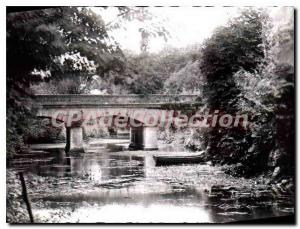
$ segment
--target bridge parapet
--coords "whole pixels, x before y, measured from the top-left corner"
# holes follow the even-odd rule
[[[179,104],[196,104],[200,103],[199,99],[199,95],[193,94],[185,95],[181,95],[167,94],[169,95],[161,94],[137,95],[136,94],[122,95],[90,95],[63,94],[59,95],[35,95],[35,101],[38,105],[47,106],[96,106],[106,106],[113,105],[111,106],[126,105],[156,105]]]

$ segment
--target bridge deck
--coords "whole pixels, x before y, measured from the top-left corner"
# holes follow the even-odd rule
[[[198,94],[180,95],[167,94],[169,95],[161,94],[137,95],[136,94],[124,95],[93,95],[61,94],[59,95],[35,95],[35,102],[39,105],[50,107],[61,106],[117,106],[123,105],[124,106],[131,106],[129,105],[138,106],[145,106],[145,105],[153,107],[164,105],[179,104],[201,104],[200,97]]]

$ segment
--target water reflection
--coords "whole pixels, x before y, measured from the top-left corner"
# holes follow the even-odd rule
[[[212,222],[209,212],[205,211],[204,209],[191,206],[173,206],[160,204],[156,204],[146,207],[134,204],[104,205],[84,203],[79,207],[73,206],[68,209],[72,214],[67,215],[64,217],[53,217],[58,219],[62,223],[72,222],[81,223],[151,223],[161,223],[165,222],[174,223],[182,222],[189,223],[199,222],[198,223]],[[45,217],[43,218],[49,218],[54,216],[49,210],[42,209],[39,213]]]
[[[262,195],[259,199],[255,198],[245,190],[239,191],[233,188],[217,187],[214,192],[205,183],[219,173],[215,168],[204,165],[200,175],[191,173],[190,180],[202,178],[204,182],[200,185],[192,182],[187,183],[179,179],[173,173],[157,176],[158,170],[151,156],[139,157],[127,155],[122,153],[116,154],[102,148],[98,150],[77,155],[68,155],[61,149],[50,150],[43,159],[37,159],[31,166],[23,167],[28,171],[35,173],[43,177],[42,181],[37,186],[34,182],[29,188],[32,193],[33,209],[36,215],[48,222],[184,222],[226,222],[234,220],[242,220],[283,215],[293,213],[293,198],[288,197],[280,202],[274,203],[271,195]],[[183,166],[179,170],[183,172],[193,166]],[[267,191],[262,189],[262,193]]]

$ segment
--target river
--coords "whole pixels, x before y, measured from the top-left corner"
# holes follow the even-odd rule
[[[26,155],[13,163],[12,169],[25,171],[29,195],[32,203],[32,209],[36,222],[59,223],[124,223],[128,222],[139,223],[180,223],[184,222],[193,223],[218,223],[278,216],[294,214],[294,195],[275,196],[272,187],[263,179],[247,179],[231,177],[223,172],[222,167],[212,166],[206,163],[193,165],[181,165],[156,167],[151,160],[151,155],[160,152],[127,151],[123,151],[116,147],[107,147],[102,141],[101,145],[94,143],[85,154],[68,155],[59,147],[44,147],[44,149],[34,149],[26,159]]]

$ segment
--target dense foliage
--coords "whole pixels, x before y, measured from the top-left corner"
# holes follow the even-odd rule
[[[81,7],[58,7],[48,9],[9,13],[7,17],[7,120],[7,137],[8,155],[12,155],[18,151],[24,150],[24,137],[38,125],[34,114],[34,110],[30,101],[34,93],[69,93],[73,94],[88,93],[90,81],[96,77],[103,79],[109,74],[119,75],[124,72],[125,62],[124,55],[116,41],[109,35],[109,31],[121,26],[121,24],[132,20],[147,21],[154,19],[146,8],[116,7],[119,13],[115,21],[105,24],[100,15],[89,8]],[[168,33],[161,24],[151,22],[145,29],[141,24],[140,31],[143,45],[142,50],[147,51],[146,37],[157,35],[167,40]],[[115,85],[121,80],[117,77]],[[100,10],[106,10],[103,6]]]
[[[160,138],[169,142],[175,142],[193,150],[205,150],[207,159],[215,163],[239,165],[230,171],[233,175],[252,176],[263,172],[276,170],[275,178],[278,174],[292,174],[294,166],[294,95],[294,31],[293,18],[286,18],[286,15],[293,15],[288,9],[276,18],[271,19],[267,11],[251,8],[247,8],[226,24],[218,28],[203,43],[180,49],[168,47],[158,53],[149,53],[148,48],[151,37],[168,38],[169,32],[159,23],[151,23],[155,18],[144,8],[119,8],[119,18],[106,25],[99,15],[86,8],[63,7],[8,15],[7,24],[7,61],[8,65],[7,90],[7,130],[8,152],[15,152],[23,148],[24,136],[29,136],[33,127],[39,122],[28,117],[34,113],[30,104],[19,100],[27,94],[29,98],[31,93],[68,94],[96,93],[103,94],[140,94],[159,93],[180,94],[197,93],[206,106],[201,109],[207,108],[235,116],[236,113],[247,114],[249,118],[249,125],[245,128],[216,128],[192,130],[179,130],[171,129],[161,132]],[[120,49],[118,45],[109,35],[109,31],[121,27],[122,23],[132,20],[141,21],[141,53],[135,54]],[[151,21],[144,28],[142,24],[147,20]]]
[[[217,29],[212,37],[206,41],[203,51],[203,60],[201,69],[207,78],[207,90],[210,107],[231,114],[239,112],[251,115],[249,128],[245,130],[240,128],[224,129],[212,129],[206,142],[208,157],[216,162],[229,163],[240,163],[237,171],[230,171],[238,175],[248,176],[267,170],[269,165],[273,168],[279,165],[282,170],[293,169],[292,163],[294,152],[294,132],[293,128],[294,100],[294,76],[293,61],[286,62],[286,58],[293,56],[293,24],[284,24],[285,28],[275,28],[265,13],[260,11],[250,9],[243,12],[240,17],[233,19],[227,26]],[[288,51],[283,51],[286,47]]]
[[[112,68],[117,69],[121,69],[123,54],[114,42],[109,43],[107,40],[109,38],[103,21],[100,17],[89,9],[85,8],[71,7],[62,7],[58,8],[11,13],[7,15],[7,141],[8,155],[12,155],[18,151],[22,151],[24,144],[24,138],[36,122],[33,119],[34,113],[29,100],[32,96],[30,85],[41,81],[46,78],[54,80],[58,80],[65,76],[64,80],[70,79],[83,80],[88,80],[95,72],[100,75]]]
[[[238,105],[238,96],[242,89],[237,86],[233,77],[235,73],[241,69],[251,72],[255,72],[264,55],[262,44],[263,40],[262,33],[264,18],[263,13],[251,9],[247,9],[238,17],[233,19],[225,26],[218,28],[211,37],[204,44],[202,60],[200,68],[203,73],[207,78],[207,84],[205,93],[208,97],[209,108],[213,111],[218,110],[224,113],[234,115],[239,112]],[[207,153],[215,162],[233,163],[237,163],[247,152],[249,145],[249,140],[247,137],[246,131],[240,128],[212,128],[209,133],[209,137],[207,143]],[[257,164],[253,167],[260,167]],[[247,163],[251,163],[249,160]]]

